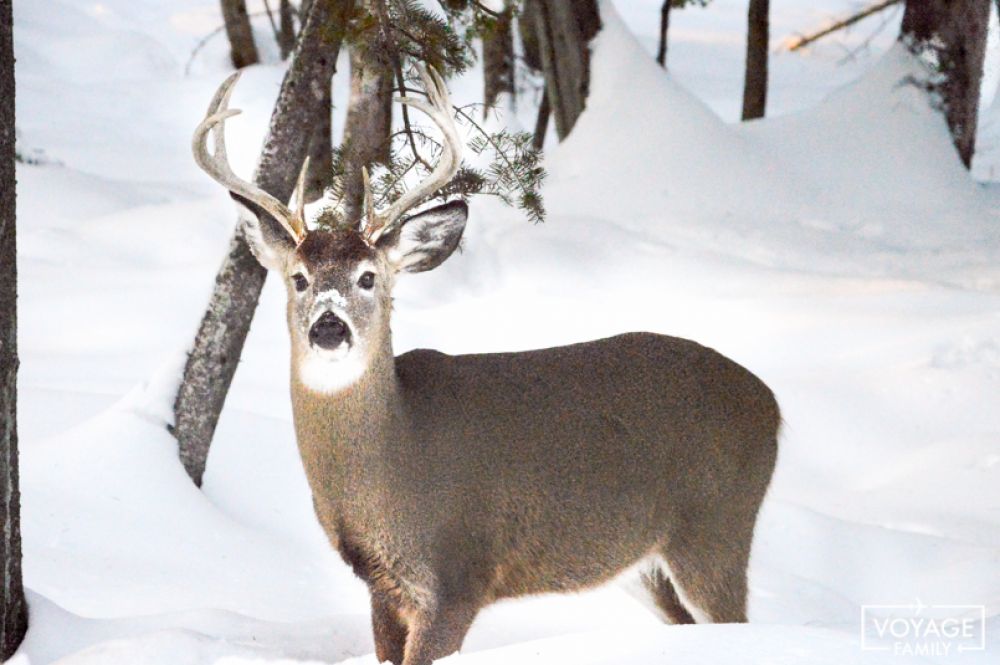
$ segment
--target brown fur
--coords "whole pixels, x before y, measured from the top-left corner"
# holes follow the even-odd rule
[[[457,650],[479,609],[497,600],[530,594],[579,590],[598,585],[653,555],[666,565],[645,574],[645,583],[669,621],[745,622],[746,572],[756,516],[775,466],[779,412],[771,391],[753,374],[714,351],[687,340],[647,333],[632,333],[586,343],[527,352],[455,356],[422,349],[393,358],[389,328],[392,283],[397,270],[434,267],[455,248],[466,208],[452,204],[424,214],[441,216],[446,223],[388,236],[389,247],[365,245],[356,232],[311,233],[299,248],[265,256],[280,256],[289,291],[288,324],[292,341],[292,397],[298,443],[321,525],[345,560],[370,587],[377,658],[399,664],[426,665]],[[317,393],[303,381],[300,370],[310,353],[307,314],[316,310],[312,292],[296,293],[288,275],[305,270],[316,288],[336,288],[365,364],[359,379],[332,393]],[[356,273],[362,261],[378,274],[374,291],[358,292]],[[395,243],[417,243],[407,256]]]
[[[661,553],[687,597],[715,621],[745,621],[746,569],[756,514],[775,463],[778,411],[769,390],[746,370],[694,342],[648,334],[632,334],[595,342],[526,353],[451,357],[430,351],[415,351],[395,359],[383,355],[357,385],[332,399],[292,383],[299,442],[325,530],[377,598],[374,630],[386,632],[377,606],[395,603],[394,612],[417,624],[452,604],[461,609],[446,624],[462,628],[462,635],[441,637],[441,649],[458,646],[477,609],[498,599],[542,592],[580,590],[606,581],[651,552]],[[651,585],[661,607],[681,622],[690,616],[667,579]],[[401,648],[398,644],[381,650],[390,660]],[[449,653],[433,648],[431,658]],[[403,659],[409,665],[430,661]]]

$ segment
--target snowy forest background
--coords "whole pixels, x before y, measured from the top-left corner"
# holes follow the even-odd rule
[[[993,663],[1000,654],[1000,122],[1000,23],[992,6],[972,176],[959,162],[942,115],[916,86],[900,84],[914,73],[914,60],[897,45],[902,4],[792,54],[783,40],[859,7],[853,0],[772,0],[768,117],[741,124],[747,3],[723,0],[672,11],[667,73],[655,63],[660,0],[603,0],[601,30],[592,43],[590,92],[584,113],[563,143],[552,126],[545,142],[544,223],[489,197],[474,197],[463,252],[433,272],[400,280],[392,325],[397,353],[423,346],[454,353],[531,349],[642,329],[688,337],[715,348],[754,371],[775,390],[786,419],[777,474],[759,522],[751,568],[750,625],[664,626],[620,584],[578,595],[527,599],[487,608],[454,663]],[[367,595],[317,526],[291,427],[283,290],[273,279],[266,286],[214,440],[201,489],[190,482],[168,429],[178,378],[236,220],[231,201],[190,159],[190,137],[218,83],[233,69],[224,32],[200,44],[223,20],[216,0],[22,0],[14,3],[18,131],[19,411],[24,579],[32,622],[16,663],[373,663]],[[984,605],[986,649],[917,657],[861,650],[863,604]],[[259,2],[248,1],[262,64],[247,67],[231,104],[245,112],[227,123],[231,160],[245,177],[252,172],[286,65]],[[489,120],[492,127],[532,130],[540,95],[531,86]],[[478,65],[448,83],[458,104],[482,100],[483,72]],[[344,53],[333,87],[335,136],[343,125],[348,69]]]

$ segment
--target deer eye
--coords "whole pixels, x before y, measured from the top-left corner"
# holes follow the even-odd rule
[[[365,271],[360,277],[358,281],[358,285],[362,288],[366,290],[373,288],[375,280],[375,276],[373,272],[369,271]]]
[[[309,285],[307,280],[302,273],[295,273],[292,277],[295,287],[296,291],[301,292],[305,290]]]

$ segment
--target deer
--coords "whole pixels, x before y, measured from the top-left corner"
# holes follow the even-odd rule
[[[651,604],[667,623],[746,622],[748,564],[756,519],[775,467],[781,418],[775,396],[763,381],[734,361],[691,340],[638,331],[589,342],[522,352],[453,355],[421,348],[394,357],[390,328],[393,286],[399,276],[435,269],[456,250],[466,225],[469,207],[459,199],[414,212],[453,178],[462,162],[462,145],[446,85],[434,69],[418,67],[425,97],[395,97],[395,101],[423,112],[442,135],[440,156],[426,179],[377,212],[365,170],[366,198],[360,218],[325,230],[306,226],[300,176],[294,209],[234,173],[227,160],[224,127],[238,73],[222,82],[192,140],[196,162],[239,204],[242,233],[259,263],[282,278],[287,292],[287,325],[291,343],[290,382],[295,436],[318,520],[333,547],[368,587],[376,658],[397,665],[425,665],[458,651],[479,610],[501,599],[585,590],[637,569]]]

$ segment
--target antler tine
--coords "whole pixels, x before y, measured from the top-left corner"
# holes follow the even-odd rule
[[[205,117],[196,129],[192,138],[192,150],[196,163],[213,179],[231,191],[255,203],[272,215],[285,229],[297,243],[304,237],[304,224],[279,200],[255,185],[240,178],[233,172],[228,160],[225,138],[225,121],[241,111],[228,108],[229,100],[241,72],[238,71],[227,78],[218,88],[210,104]],[[209,154],[207,143],[208,134],[212,134],[214,152]]]
[[[417,67],[427,95],[427,101],[411,97],[395,97],[395,101],[412,107],[424,113],[436,124],[443,134],[442,152],[438,162],[428,177],[415,188],[405,193],[384,211],[376,215],[369,225],[366,235],[370,242],[375,242],[382,234],[391,229],[397,220],[409,209],[420,203],[451,179],[459,169],[461,163],[462,143],[452,113],[452,107],[447,87],[442,77],[431,67],[418,66]],[[366,189],[366,194],[371,199],[371,192]]]

